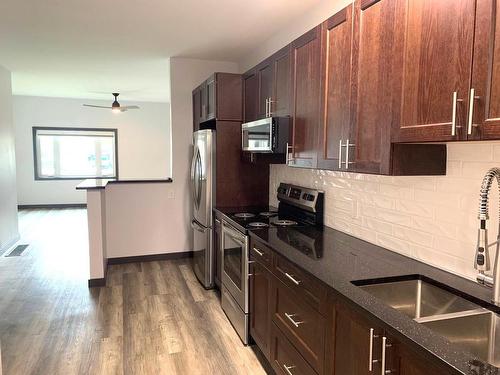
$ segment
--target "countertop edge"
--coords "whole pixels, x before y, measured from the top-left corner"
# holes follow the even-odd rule
[[[76,186],[76,190],[101,190],[106,188],[110,184],[138,184],[161,183],[173,183],[173,178],[167,178],[165,179],[120,179],[116,180],[112,179],[108,180],[104,179],[88,179],[84,180]]]

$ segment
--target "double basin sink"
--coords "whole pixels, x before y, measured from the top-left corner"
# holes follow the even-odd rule
[[[431,280],[427,281],[421,277],[416,275],[403,277],[395,281],[358,281],[353,283],[390,306],[448,339],[452,343],[460,346],[484,361],[500,368],[500,316],[485,308],[438,286],[433,284]]]

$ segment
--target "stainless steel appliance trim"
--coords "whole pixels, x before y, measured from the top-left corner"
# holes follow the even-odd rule
[[[273,134],[272,130],[273,118],[271,117],[266,117],[266,118],[242,124],[241,126],[242,132],[242,150],[246,151],[272,152],[272,138]],[[243,146],[245,143],[244,134],[244,130],[259,126],[266,125],[266,123],[269,127],[269,147],[247,147]]]
[[[191,225],[192,229],[197,230],[199,232],[204,233],[206,229],[209,229],[207,228],[202,228],[196,221],[192,220],[191,223]]]
[[[222,283],[227,289],[238,303],[244,312],[248,314],[249,308],[249,287],[248,282],[249,266],[248,262],[249,258],[249,251],[248,238],[245,234],[240,232],[235,229],[223,219],[222,224]],[[241,288],[237,285],[234,282],[231,278],[225,271],[225,266],[224,262],[226,246],[225,241],[225,236],[226,234],[234,240],[235,240],[242,244],[242,270],[241,281],[242,283]]]
[[[249,339],[249,328],[248,315],[240,308],[227,288],[223,284],[221,294],[221,303],[223,310],[227,316],[244,345],[248,345]]]

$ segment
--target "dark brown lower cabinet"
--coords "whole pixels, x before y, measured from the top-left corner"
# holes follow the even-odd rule
[[[325,345],[325,334],[326,320],[322,315],[309,304],[302,301],[303,296],[298,296],[295,291],[284,284],[277,279],[273,287],[272,303],[273,323],[285,334],[288,339],[312,368],[320,374],[323,374]]]
[[[270,359],[270,333],[271,317],[270,302],[273,275],[259,262],[254,262],[251,267],[250,288],[250,334],[266,358]]]
[[[317,375],[316,373],[308,364],[275,324],[272,324],[270,333],[271,335],[271,364],[276,373],[276,374],[287,375]]]
[[[331,339],[327,345],[328,359],[326,366],[328,375],[348,374],[355,375],[389,374],[406,375],[444,375],[452,374],[452,371],[447,369],[430,358],[419,353],[417,348],[413,348],[402,343],[389,332],[381,327],[377,321],[360,312],[341,299],[335,299],[333,306],[333,321],[330,327]]]

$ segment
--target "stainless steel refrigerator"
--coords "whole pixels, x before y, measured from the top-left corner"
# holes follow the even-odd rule
[[[194,272],[201,284],[206,288],[212,288],[214,284],[214,253],[212,237],[212,224],[213,206],[215,199],[215,130],[200,130],[193,133],[193,155],[191,165],[191,189],[193,204],[193,209],[191,222],[191,226],[193,230],[193,266]]]

